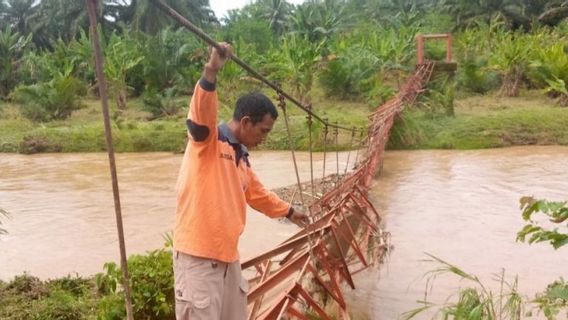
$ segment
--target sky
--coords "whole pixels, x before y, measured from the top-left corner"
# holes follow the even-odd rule
[[[218,19],[222,18],[226,14],[228,10],[232,9],[241,8],[247,4],[251,3],[253,0],[211,0],[209,1],[211,9],[215,12],[215,14]],[[300,4],[305,0],[287,0],[287,2],[294,4]]]

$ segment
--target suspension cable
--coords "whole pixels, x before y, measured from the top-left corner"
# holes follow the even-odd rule
[[[278,106],[282,109],[284,121],[288,136],[289,147],[291,152],[295,171],[295,176],[296,174],[298,188],[302,205],[305,205],[299,173],[297,164],[293,142],[286,109],[286,104],[284,95],[280,94],[278,95],[279,102]]]
[[[309,133],[308,135],[309,145],[310,170],[311,188],[311,192],[312,198],[315,198],[314,186],[313,167],[313,160],[312,139],[312,127],[313,123],[311,114],[308,114],[306,118],[307,118],[308,129]],[[311,104],[309,104],[307,109],[311,110]]]
[[[311,208],[311,206],[305,203],[297,164],[295,155],[294,146],[293,142],[287,114],[286,109],[286,103],[284,95],[280,94],[278,97],[279,101],[278,105],[282,110],[285,124],[288,136],[289,145],[292,155],[297,181],[298,189],[300,196],[301,203],[308,209],[308,225],[306,228],[308,247],[310,259],[314,258],[313,252],[312,237],[312,233],[315,229]]]
[[[252,75],[276,91],[280,95],[282,95],[296,105],[305,112],[309,114],[314,118],[323,123],[336,128],[350,131],[350,128],[338,125],[338,123],[332,124],[327,123],[316,114],[312,112],[309,108],[305,106],[299,101],[284,91],[280,87],[263,76],[235,55],[233,54],[230,58],[236,63]],[[223,52],[223,48],[212,38],[196,26],[182,16],[161,0],[150,0],[153,4],[176,21],[182,26],[194,33],[204,41],[221,52]]]
[[[336,174],[336,180],[339,180],[339,153],[338,134],[338,128],[336,127],[334,127],[335,142],[336,156],[336,169],[337,167]],[[337,121],[336,122],[337,124]]]
[[[328,128],[328,127],[327,123],[324,123],[324,130],[323,149],[323,158],[322,187],[323,188],[322,192],[325,193],[325,183],[326,165],[326,156],[327,152],[326,148],[327,144]],[[326,119],[325,119],[326,121],[328,120]]]
[[[360,132],[359,141],[357,147],[356,154],[354,162],[354,166],[357,166],[357,163],[360,150],[363,145],[363,129],[361,129]]]
[[[355,127],[353,127],[351,138],[349,146],[349,150],[345,167],[344,172],[344,176],[347,172],[348,168],[350,159],[350,155],[353,147],[353,143],[355,135]]]

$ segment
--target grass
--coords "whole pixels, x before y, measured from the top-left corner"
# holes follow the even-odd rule
[[[27,319],[59,319],[63,320],[80,319],[96,319],[97,295],[94,280],[77,277],[69,276],[53,280],[42,281],[35,277],[25,274],[16,277],[8,283],[0,282],[0,303],[3,307],[0,310],[0,318],[8,320]]]
[[[568,109],[556,106],[554,102],[544,97],[536,96],[534,92],[525,92],[523,96],[516,98],[502,98],[495,96],[478,96],[463,98],[456,101],[456,117],[443,117],[433,118],[419,110],[411,109],[405,111],[402,118],[393,129],[390,147],[396,149],[474,149],[504,147],[516,145],[568,145]]]
[[[423,305],[402,315],[402,319],[410,320],[430,309],[437,310],[431,319],[460,319],[483,320],[521,320],[525,315],[525,310],[530,307],[530,302],[519,293],[517,278],[510,282],[506,281],[504,269],[500,274],[495,274],[495,279],[498,284],[498,291],[493,291],[474,274],[466,272],[458,267],[430,254],[426,254],[432,260],[426,260],[437,264],[436,268],[425,273],[427,280],[425,298],[433,283],[439,275],[449,274],[457,277],[460,281],[460,286],[463,286],[456,295],[449,297],[443,304],[435,304],[426,300],[418,302]]]
[[[520,98],[503,98],[495,95],[469,96],[455,99],[455,117],[433,116],[415,108],[408,108],[393,128],[389,149],[469,149],[503,147],[515,145],[543,145],[547,144],[568,145],[568,109],[556,106],[554,101],[535,91],[525,91]],[[99,100],[88,98],[83,101],[84,107],[65,120],[45,123],[34,123],[22,117],[18,111],[19,105],[0,102],[0,152],[34,153],[39,152],[98,152],[106,150],[106,145]],[[185,107],[176,115],[165,119],[151,120],[151,115],[144,110],[141,99],[130,99],[126,110],[119,114],[111,103],[113,137],[116,152],[170,151],[181,152],[185,148],[186,136],[184,120],[187,112]],[[346,127],[366,128],[367,116],[374,108],[363,102],[330,100],[316,87],[312,96],[315,114]],[[307,150],[309,145],[306,114],[289,102],[287,108],[294,149]],[[289,149],[288,135],[281,109],[280,116],[262,149],[269,150]],[[220,88],[220,119],[225,121],[231,118],[232,104],[240,93],[252,88],[238,88],[232,91],[227,88]],[[326,150],[347,149],[352,145],[351,131],[339,130],[338,145],[335,145],[334,130],[330,128],[325,144]],[[312,130],[315,150],[322,150],[324,146],[324,127],[315,120]],[[179,97],[183,101],[188,101],[189,97]],[[357,133],[353,145],[357,143],[359,137]],[[267,96],[272,97],[273,93],[266,91]],[[230,92],[225,97],[221,92]]]

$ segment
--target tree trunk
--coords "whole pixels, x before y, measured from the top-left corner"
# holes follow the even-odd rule
[[[117,106],[119,110],[126,110],[127,96],[126,90],[122,89],[120,90],[119,90],[117,98]]]
[[[509,97],[518,97],[519,95],[519,91],[522,77],[522,73],[518,72],[512,72],[506,74],[503,79],[503,83],[502,86],[500,90],[500,94]]]
[[[560,98],[559,99],[559,103],[561,107],[568,107],[568,95],[564,94],[561,94]]]

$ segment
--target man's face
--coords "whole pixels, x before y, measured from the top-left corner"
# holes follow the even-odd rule
[[[241,119],[241,129],[242,127],[241,142],[248,148],[253,148],[259,145],[264,142],[269,132],[271,131],[275,121],[270,114],[265,114],[262,120],[254,125],[252,121],[247,115]]]

